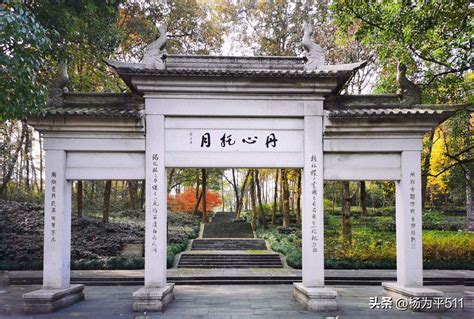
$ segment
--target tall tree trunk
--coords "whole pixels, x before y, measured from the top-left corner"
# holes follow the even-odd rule
[[[77,212],[78,218],[82,218],[83,204],[83,182],[82,180],[78,180],[77,183]]]
[[[137,188],[137,184],[136,181],[129,181],[127,182],[128,190],[128,194],[129,204],[128,202],[129,209],[133,210],[136,209]]]
[[[110,203],[111,189],[112,183],[109,179],[105,184],[104,193],[103,205],[102,216],[103,216],[102,220],[104,223],[108,223],[109,221]]]
[[[174,185],[173,180],[175,173],[176,169],[174,168],[173,168],[169,170],[167,181],[167,192],[168,194],[171,190],[171,187]]]
[[[202,219],[202,223],[208,223],[209,221],[208,215],[207,212],[207,204],[206,200],[207,184],[207,173],[206,169],[201,169],[202,179],[202,204],[203,210]]]
[[[282,217],[283,219],[284,203],[284,184],[283,175],[284,171],[282,168],[280,171],[280,191],[279,206],[279,210]]]
[[[243,203],[245,191],[251,174],[251,170],[249,169],[248,169],[245,177],[244,178],[242,186],[240,191],[239,202],[237,203],[237,207],[236,212],[235,219],[240,219],[240,215],[243,207]]]
[[[24,139],[25,139],[26,130],[24,128],[25,126],[22,122],[21,134],[17,142],[17,143],[13,156],[5,166],[6,166],[6,172],[3,177],[2,179],[2,183],[0,186],[0,196],[3,196],[2,197],[6,195],[6,189],[7,185],[10,181],[15,167],[16,162],[17,164],[18,157],[22,149]]]
[[[275,224],[275,220],[277,207],[278,191],[279,175],[279,169],[276,169],[274,185],[274,192],[273,205],[272,218],[271,222],[273,226]]]
[[[297,174],[296,193],[296,199],[295,197],[296,205],[296,211],[297,223],[300,224],[301,220],[301,198],[302,190],[301,186],[302,182],[302,173],[301,169],[299,169],[297,170]]]
[[[362,212],[362,216],[366,217],[368,215],[367,208],[367,199],[366,186],[366,182],[364,181],[360,181],[360,203]]]
[[[281,170],[282,189],[282,194],[283,200],[282,198],[283,223],[283,227],[287,229],[290,225],[290,220],[289,197],[289,193],[288,176],[288,172],[285,168]]]
[[[350,220],[351,215],[350,208],[351,204],[350,185],[349,181],[342,181],[342,203],[343,201],[342,208],[342,230],[343,236],[350,244],[351,242],[351,218]]]
[[[25,185],[25,189],[28,191],[32,190],[31,189],[30,184],[30,164],[31,150],[30,143],[31,139],[30,132],[27,122],[23,122],[25,126],[24,128],[26,131],[24,147],[24,158],[25,162],[24,166],[26,171]]]
[[[193,215],[197,215],[198,213],[200,203],[202,199],[202,192],[201,192],[198,197],[196,201],[196,203],[193,210]]]
[[[424,159],[422,167],[422,209],[424,209],[427,201],[427,182],[430,169],[430,162],[432,150],[432,147],[435,134],[435,129],[433,129],[430,133],[429,137],[428,148],[427,152]]]
[[[268,227],[267,219],[266,218],[262,201],[262,194],[259,176],[259,173],[257,169],[254,170],[255,179],[255,183],[257,187],[257,197],[259,208],[259,218],[261,222],[264,229],[267,229]]]
[[[196,181],[195,196],[197,200],[200,195],[199,192],[200,185],[200,181],[199,174],[197,174],[196,177]]]
[[[142,209],[144,208],[145,200],[145,184],[146,186],[145,180],[142,180],[140,184],[141,184],[140,199],[140,209]]]
[[[238,184],[234,168],[231,169],[232,175],[232,184],[231,182],[234,191],[235,199],[235,218],[237,218],[237,212],[240,200],[238,185]]]
[[[95,189],[96,181],[90,181],[91,187],[91,201],[94,202],[95,200]]]
[[[467,230],[474,231],[474,215],[472,197],[472,173],[470,170],[470,166],[466,164],[465,168],[466,174],[465,173],[466,183],[466,204],[467,226]],[[472,131],[471,124],[471,113],[467,111],[467,127],[465,139],[465,146],[467,150],[469,150],[471,146]],[[466,161],[470,161],[472,157],[471,151],[467,151],[466,154]]]
[[[257,213],[256,206],[255,184],[255,178],[253,170],[250,178],[250,195],[252,210],[252,215],[251,226],[254,231],[256,230],[256,217]]]

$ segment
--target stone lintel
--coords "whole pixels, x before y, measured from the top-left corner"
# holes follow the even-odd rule
[[[337,293],[335,290],[325,287],[307,287],[300,283],[294,283],[293,298],[299,303],[306,309],[310,311],[326,312],[335,311],[337,310],[337,306],[336,301]]]
[[[163,312],[171,301],[174,299],[174,283],[165,285],[165,287],[143,287],[133,293],[133,297],[134,301],[133,306],[133,311],[140,312],[146,311],[151,312],[149,311]]]
[[[84,300],[84,292],[83,294],[84,285],[76,284],[67,288],[61,289],[46,288],[28,293],[23,295],[24,311],[27,313],[50,313],[68,306],[80,301]]]
[[[418,307],[416,302],[411,303],[409,299],[431,299],[444,298],[444,293],[440,291],[424,287],[406,287],[399,284],[395,282],[383,282],[382,285],[385,291],[385,294],[393,298],[394,303],[396,303],[398,299],[405,299],[409,302],[407,304],[410,310],[421,312],[441,312],[446,310],[442,305],[438,308],[439,307],[426,308]]]

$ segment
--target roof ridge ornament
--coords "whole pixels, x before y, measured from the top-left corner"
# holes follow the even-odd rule
[[[167,26],[163,23],[158,23],[157,27],[159,31],[159,38],[146,46],[144,54],[143,63],[144,63],[158,69],[165,69],[165,65],[164,61],[166,54],[166,48],[165,50],[167,39]]]
[[[414,83],[409,80],[406,76],[407,66],[404,64],[399,62],[397,66],[397,81],[400,85],[401,103],[402,105],[407,107],[412,106],[415,104],[421,104],[421,91],[419,87]]]
[[[57,77],[52,84],[48,91],[47,105],[49,106],[58,107],[63,105],[64,99],[63,94],[67,92],[67,87],[66,87],[69,82],[68,67],[67,60],[66,59],[59,61],[59,73]]]
[[[304,70],[313,70],[317,69],[319,65],[325,65],[325,50],[319,45],[315,43],[313,37],[312,38],[313,32],[313,27],[306,21],[304,21],[303,26],[304,35],[301,43],[302,43],[304,50],[303,54],[306,59],[304,66]]]

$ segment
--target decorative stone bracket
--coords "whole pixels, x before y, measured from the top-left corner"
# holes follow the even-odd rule
[[[165,62],[164,62],[166,55],[166,50],[165,50],[167,39],[167,29],[165,24],[161,22],[157,27],[160,33],[159,38],[147,46],[145,49],[143,61],[144,63],[153,67],[157,69],[165,69]]]
[[[302,42],[305,51],[303,54],[306,59],[306,63],[304,65],[304,70],[314,70],[318,68],[318,66],[325,64],[325,50],[319,45],[315,43],[312,36],[313,32],[313,28],[310,24],[305,21],[303,25],[304,34]]]

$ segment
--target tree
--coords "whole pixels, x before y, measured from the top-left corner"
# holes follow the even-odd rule
[[[356,38],[376,51],[383,76],[388,75],[384,71],[389,71],[393,80],[394,62],[400,61],[411,65],[412,70],[417,69],[417,77],[425,90],[424,101],[451,101],[456,100],[464,76],[472,64],[472,43],[471,38],[474,27],[470,21],[470,14],[469,2],[464,0],[422,1],[390,1],[370,2],[359,0],[335,0],[331,7],[334,20],[343,32],[356,28]],[[452,80],[456,81],[457,91],[439,93],[440,85],[445,86]]]
[[[207,200],[206,196],[207,190],[207,174],[206,169],[201,169],[202,179],[202,208],[203,206],[202,213],[202,223],[207,223],[209,222],[209,218],[207,212]]]
[[[279,175],[280,170],[278,169],[275,170],[274,189],[273,207],[272,210],[272,221],[271,219],[272,226],[275,225],[275,221],[277,206],[278,191]]]
[[[359,185],[360,187],[360,193],[359,191],[360,197],[360,204],[362,212],[362,216],[366,217],[368,215],[367,208],[367,199],[366,182],[364,181],[360,181]]]
[[[173,196],[168,196],[168,207],[170,211],[177,212],[184,212],[193,213],[195,207],[198,199],[196,199],[195,194],[195,188],[187,188],[182,192]],[[214,208],[219,206],[222,202],[221,198],[217,192],[209,191],[209,189],[206,193],[206,207],[208,211],[212,211]],[[198,210],[202,212],[203,208],[202,202]]]
[[[301,219],[301,203],[302,185],[302,172],[299,168],[295,171],[296,175],[295,194],[296,209],[295,210],[296,215],[297,223],[300,223]]]
[[[121,7],[119,24],[125,36],[120,46],[119,56],[124,59],[132,58],[138,60],[142,59],[145,46],[158,38],[158,31],[156,27],[158,22],[163,22],[167,25],[168,41],[166,49],[169,54],[210,54],[219,52],[227,30],[221,22],[220,16],[214,9],[211,2],[191,0],[189,1],[156,1],[150,2],[145,5],[139,2],[126,2]]]
[[[293,55],[303,52],[300,44],[302,26],[304,20],[321,22],[325,20],[327,15],[327,5],[328,1],[304,0],[300,1],[275,1],[253,0],[244,0],[239,2],[226,1],[215,8],[222,14],[228,27],[234,29],[234,33],[238,35],[238,39],[256,55]]]
[[[129,201],[129,209],[136,209],[137,190],[138,186],[136,181],[128,181],[127,184],[128,193]]]
[[[286,169],[282,169],[281,171],[282,191],[281,190],[282,196],[282,206],[283,220],[283,224],[282,226],[287,229],[290,225],[290,221],[289,202],[289,195],[288,174],[288,170]]]
[[[255,182],[255,178],[254,169],[251,170],[250,183],[250,197],[252,213],[251,224],[251,226],[254,231],[256,230],[257,210],[256,205]]]
[[[268,225],[263,206],[262,198],[262,194],[259,176],[259,171],[255,168],[254,173],[255,182],[257,189],[257,197],[259,208],[259,218],[262,225],[264,229],[268,229]]]
[[[30,12],[23,2],[6,0],[0,6],[0,72],[1,76],[0,87],[0,121],[17,118],[21,119],[40,112],[45,105],[46,97],[46,82],[44,78],[38,75],[43,70],[45,62],[51,52],[51,33],[39,23],[35,15]]]
[[[226,179],[231,185],[233,187],[235,199],[235,219],[240,219],[240,215],[242,210],[243,204],[243,198],[245,193],[246,187],[248,183],[251,172],[250,168],[247,171],[241,182],[243,182],[242,183],[239,190],[239,182],[236,173],[235,169],[231,169],[232,176],[232,180],[230,180],[224,173],[224,176]]]
[[[342,207],[342,234],[345,240],[346,240],[350,243],[352,242],[351,221],[351,201],[350,186],[350,182],[348,181],[342,181],[342,196],[343,200]]]
[[[105,184],[103,202],[102,216],[102,221],[105,223],[109,223],[110,203],[111,189],[112,183],[109,179]]]
[[[19,129],[20,133],[20,136],[17,136],[16,143],[13,150],[10,150],[6,147],[2,147],[2,154],[4,158],[4,162],[2,166],[2,172],[3,174],[2,179],[2,183],[0,186],[0,196],[5,196],[7,185],[11,179],[19,155],[26,135],[27,134],[26,129],[27,126],[25,121],[22,121],[22,124]],[[11,127],[12,131],[16,125],[12,124]],[[11,136],[10,134],[5,134],[6,137],[7,135],[9,140]],[[8,127],[8,123],[7,125],[6,129]],[[9,146],[8,144],[4,146]]]
[[[472,106],[472,81],[470,76],[473,62],[472,56],[474,27],[472,23],[472,12],[469,1],[459,0],[425,1],[391,1],[335,0],[331,6],[332,15],[338,27],[344,32],[355,29],[355,37],[376,54],[377,58],[376,62],[380,70],[378,82],[374,91],[380,93],[395,92],[397,86],[395,80],[395,62],[402,62],[408,65],[414,79],[422,90],[422,103],[466,102],[466,113]],[[464,139],[464,143],[458,143],[455,147],[447,145],[445,149],[452,149],[459,145],[464,146],[449,154],[455,157],[460,156],[457,160],[452,159],[439,171],[462,170],[466,179],[461,185],[472,185],[469,162],[473,159],[465,160],[469,150],[470,129],[465,113],[460,112],[445,123],[445,127],[454,134],[451,140]],[[431,133],[425,143],[422,186],[426,187],[429,174],[434,133]],[[469,211],[472,191],[465,193],[465,201]],[[423,198],[427,197],[424,189]]]
[[[78,218],[82,218],[83,204],[83,182],[84,181],[81,180],[77,181],[77,212]]]

